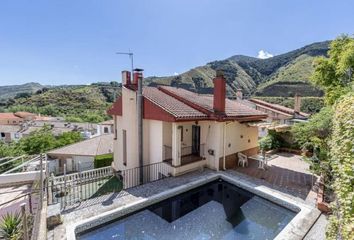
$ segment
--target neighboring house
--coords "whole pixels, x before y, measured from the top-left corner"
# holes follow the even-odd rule
[[[17,112],[15,113],[0,113],[0,128],[4,128],[4,131],[0,131],[0,139],[6,139],[6,143],[7,142],[20,139],[20,138],[28,136],[31,132],[39,130],[45,126],[49,126],[54,136],[58,136],[59,135],[66,132],[75,131],[80,132],[85,139],[102,134],[108,134],[112,133],[113,129],[113,123],[108,121],[102,123],[98,125],[93,123],[76,123],[68,122],[64,121],[62,117],[56,117],[42,116],[27,112]],[[12,127],[6,127],[7,125]]]
[[[0,124],[3,125],[18,125],[24,122],[24,119],[20,118],[22,117],[17,116],[13,113],[0,113]]]
[[[36,114],[31,113],[27,112],[18,112],[14,113],[0,113],[0,124],[3,125],[20,125],[25,122],[28,121],[34,120],[36,118]]]
[[[97,135],[106,134],[110,134],[114,133],[113,130],[114,121],[112,120],[109,120],[102,122],[97,125]]]
[[[35,131],[38,131],[42,129],[43,127],[44,126],[38,127],[40,126],[30,126],[25,128],[20,131],[22,137],[26,137],[27,136],[31,133]],[[55,128],[51,128],[51,133],[52,131],[53,136],[57,136],[65,132],[69,132],[73,130],[69,128],[59,128],[53,127]]]
[[[20,139],[21,135],[19,132],[21,128],[19,125],[0,125],[0,141],[4,141],[4,142],[8,143],[12,141],[16,141]]]
[[[79,171],[89,170],[94,168],[94,160],[96,156],[113,153],[113,134],[106,134],[89,139],[79,142],[60,148],[52,150],[47,153],[48,156],[51,160],[49,169],[56,174],[60,174],[64,172],[64,163],[66,166],[66,172],[70,172]]]
[[[204,166],[212,169],[219,170],[235,166],[238,152],[253,154],[258,151],[258,128],[250,125],[249,123],[259,122],[268,116],[239,102],[226,99],[226,83],[222,73],[217,71],[217,76],[214,80],[214,94],[197,94],[184,89],[164,86],[143,88],[143,159],[144,165],[149,164],[163,162],[172,166],[174,176]],[[115,133],[114,142],[114,162],[113,167],[117,170],[131,169],[139,166],[138,153],[137,112],[137,83],[138,74],[134,73],[134,78],[131,82],[129,72],[123,70],[123,81],[122,94],[107,112],[113,116]]]
[[[273,129],[281,132],[290,130],[292,125],[296,122],[300,122],[307,121],[308,117],[311,115],[300,111],[301,103],[301,96],[296,95],[294,99],[294,109],[288,108],[277,104],[273,104],[257,99],[241,100],[249,106],[267,114],[268,115],[267,120],[266,118],[267,123],[258,124],[259,130],[259,137],[265,137],[268,133],[268,129]],[[238,99],[242,98],[242,94],[239,95]]]
[[[297,95],[296,97],[295,95],[295,105],[294,109],[288,108],[277,104],[273,104],[257,99],[252,99],[248,100],[254,107],[256,109],[265,113],[267,113],[268,116],[267,121],[270,122],[277,122],[280,124],[286,124],[291,125],[295,121],[300,120],[307,120],[309,117],[311,115],[300,111],[301,101],[301,97]]]

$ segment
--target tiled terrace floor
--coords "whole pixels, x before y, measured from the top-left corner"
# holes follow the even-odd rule
[[[262,180],[272,187],[276,189],[287,193],[300,198],[309,202],[315,202],[316,193],[312,189],[313,184],[316,182],[316,176],[312,175],[309,170],[309,165],[307,162],[303,161],[301,156],[288,153],[277,153],[275,158],[269,161],[268,162],[268,166],[266,170],[258,168],[258,162],[254,160],[249,159],[249,167],[238,167],[235,169],[236,171],[249,176],[253,178]]]
[[[30,204],[28,195],[31,191],[31,185],[27,184],[15,186],[1,187],[0,190],[0,218],[4,215],[9,212],[19,212],[20,210],[20,205],[23,203],[27,203],[26,208],[29,212],[29,204]],[[36,208],[38,204],[38,199],[34,197],[32,197],[32,209]]]

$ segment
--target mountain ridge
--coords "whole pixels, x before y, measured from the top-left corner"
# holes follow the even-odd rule
[[[307,96],[322,96],[323,92],[310,84],[309,79],[313,69],[312,62],[313,58],[319,56],[327,56],[330,41],[323,41],[310,44],[298,49],[269,58],[263,59],[242,55],[234,55],[223,60],[212,61],[203,66],[196,67],[176,76],[154,77],[150,77],[146,78],[146,85],[160,85],[158,84],[181,86],[193,91],[202,92],[208,92],[212,86],[212,79],[215,75],[215,70],[220,69],[224,70],[227,83],[227,91],[229,96],[234,96],[238,88],[243,89],[246,95],[269,96],[275,96],[290,97],[303,90],[309,88],[304,94]],[[304,61],[305,57],[307,61],[306,69],[297,68],[296,71],[303,75],[302,79],[298,79],[293,73],[289,74],[287,72],[286,66],[297,65],[299,60]],[[266,82],[272,80],[275,87],[278,88],[284,85],[285,92],[273,91],[269,91],[269,88],[262,88]],[[277,72],[282,69],[281,75],[278,77]],[[287,84],[277,83],[285,80]],[[300,89],[296,89],[296,82],[300,87]],[[288,70],[294,72],[294,69]],[[293,81],[294,84],[288,84]],[[283,75],[287,77],[284,79]]]

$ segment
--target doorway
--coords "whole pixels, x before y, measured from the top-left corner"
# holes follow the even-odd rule
[[[195,155],[199,156],[200,154],[200,126],[196,125],[192,125],[192,154]]]

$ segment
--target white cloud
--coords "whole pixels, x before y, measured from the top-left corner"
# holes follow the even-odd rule
[[[174,72],[174,76],[180,75],[176,72]]]
[[[265,59],[273,57],[273,54],[270,53],[264,50],[260,50],[258,53],[258,56],[257,57],[261,59]]]

